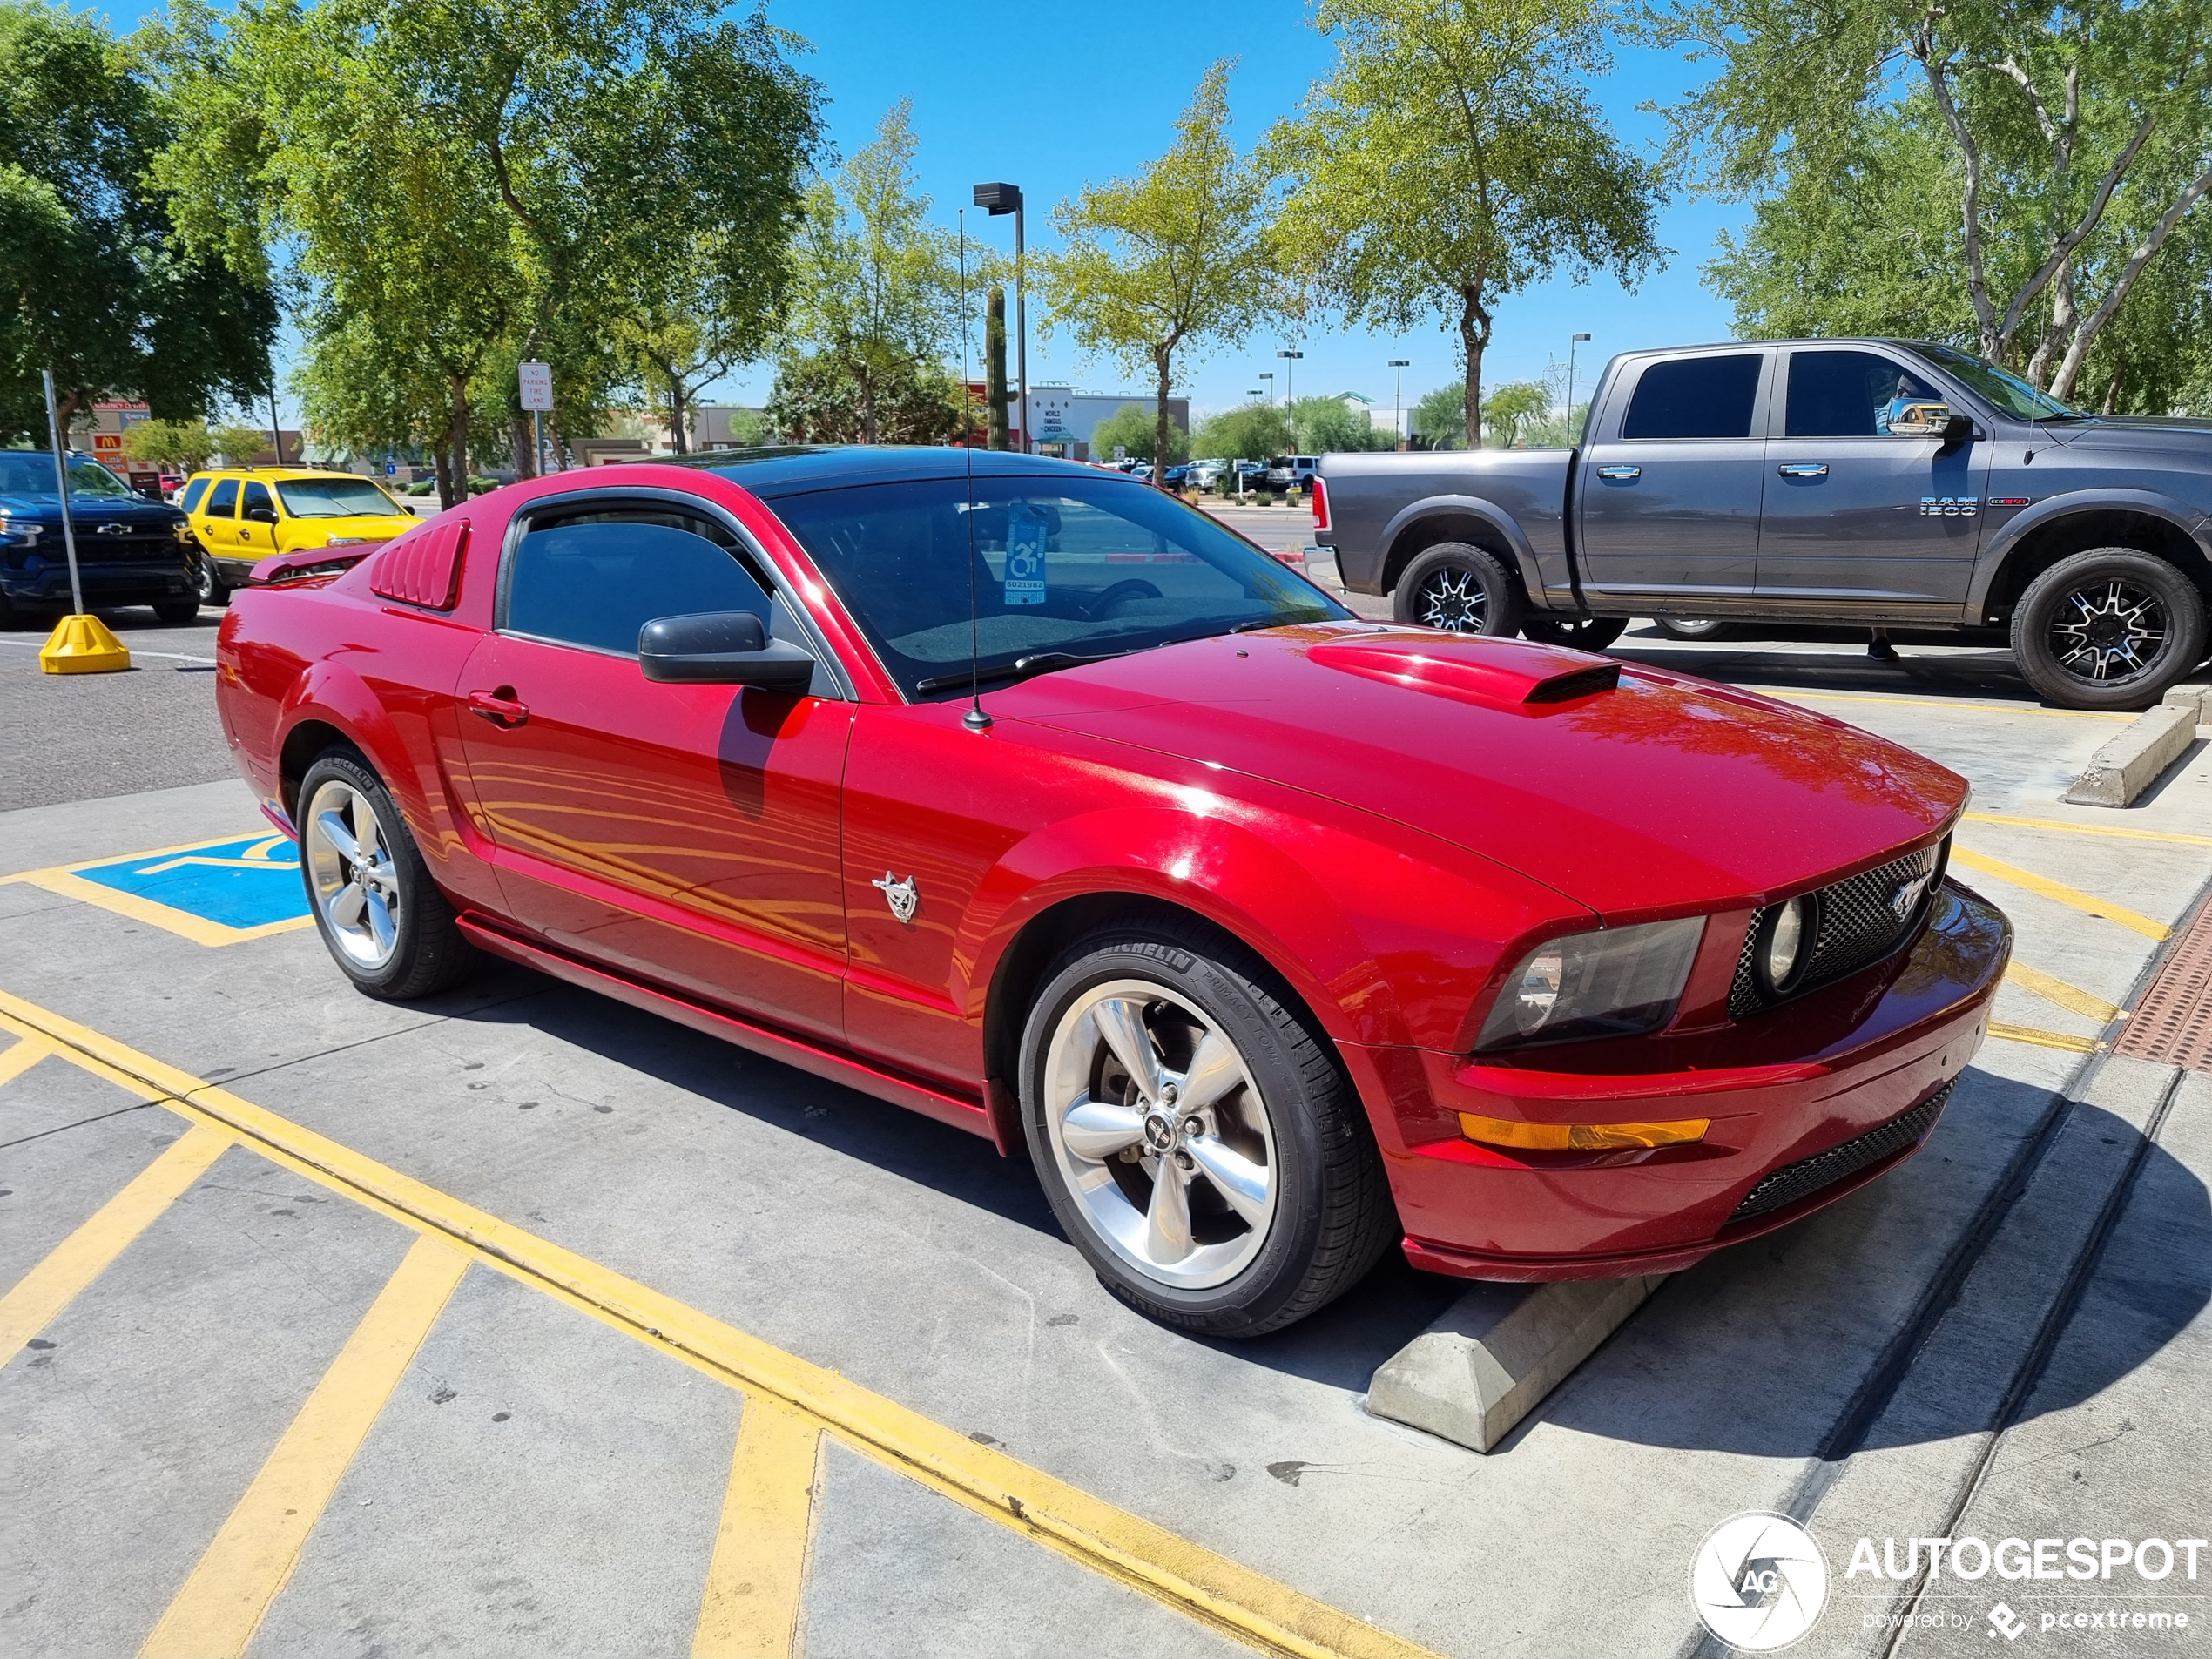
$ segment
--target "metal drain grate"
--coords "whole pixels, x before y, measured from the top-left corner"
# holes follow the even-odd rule
[[[2124,1027],[2115,1053],[2198,1070],[2212,1071],[2212,906],[2206,906],[2197,916]]]

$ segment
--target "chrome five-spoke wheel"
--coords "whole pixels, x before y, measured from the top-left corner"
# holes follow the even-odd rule
[[[1099,1241],[1145,1278],[1177,1289],[1201,1290],[1224,1284],[1250,1266],[1266,1242],[1278,1204],[1275,1130],[1247,1064],[1224,1031],[1191,1001],[1157,983],[1130,978],[1095,985],[1067,1007],[1052,1032],[1043,1060],[1044,1118],[1053,1152],[1069,1191]]]
[[[361,968],[374,971],[389,962],[397,946],[402,917],[400,880],[374,805],[361,791],[342,779],[328,778],[315,790],[303,821],[303,849],[314,897],[332,942]]]

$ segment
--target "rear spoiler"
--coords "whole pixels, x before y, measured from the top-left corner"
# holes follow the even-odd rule
[[[310,578],[334,577],[381,549],[385,543],[363,543],[360,544],[309,550],[274,555],[257,562],[248,577],[249,586],[273,586]]]

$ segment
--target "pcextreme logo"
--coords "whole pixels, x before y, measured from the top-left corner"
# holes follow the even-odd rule
[[[1825,1605],[1829,1589],[1829,1568],[1817,1543],[1805,1529],[1784,1515],[1750,1511],[1725,1520],[1707,1534],[1692,1560],[1689,1587],[1692,1607],[1710,1633],[1732,1648],[1752,1652],[1776,1651],[1795,1643],[1812,1629]]]

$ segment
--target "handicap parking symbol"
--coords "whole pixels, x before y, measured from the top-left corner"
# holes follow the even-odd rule
[[[51,873],[66,878],[66,885],[41,883],[210,944],[228,943],[302,925],[311,919],[302,887],[298,847],[284,834],[262,834],[153,854],[141,854]]]

